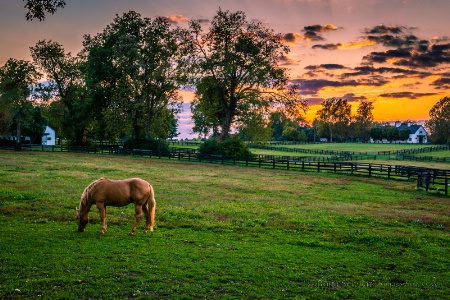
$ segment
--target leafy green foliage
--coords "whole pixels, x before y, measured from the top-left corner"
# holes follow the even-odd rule
[[[172,28],[168,20],[160,17],[153,20],[141,17],[139,13],[131,11],[118,17],[100,33],[95,36],[85,35],[84,48],[86,82],[91,96],[96,105],[97,119],[101,126],[97,133],[112,139],[124,134],[137,139],[166,138],[172,133],[174,116],[180,110],[181,98],[178,93],[179,88],[186,83],[188,74],[186,56],[189,52],[190,46],[187,31],[180,28]]]
[[[58,8],[62,8],[66,5],[65,0],[22,0],[26,2],[25,7],[29,10],[26,14],[26,19],[29,20],[37,19],[40,21],[44,21],[46,13],[54,14]]]
[[[151,150],[164,151],[168,151],[169,149],[168,144],[165,140],[159,139],[129,139],[124,142],[124,148],[131,149],[142,149]]]
[[[87,131],[92,128],[93,120],[95,117],[95,104],[89,96],[86,87],[82,70],[82,64],[78,57],[73,57],[70,53],[66,53],[62,45],[56,42],[43,40],[37,42],[35,46],[30,48],[31,54],[36,65],[46,74],[47,80],[47,85],[40,85],[34,97],[39,98],[44,102],[50,102],[48,112],[50,121],[55,128],[59,135],[67,138],[72,145],[86,145]]]
[[[431,134],[430,138],[435,142],[443,142],[450,143],[450,97],[444,97],[438,102],[433,106],[429,113],[430,119],[426,123],[427,128],[429,129]]]
[[[42,76],[42,75],[31,62],[22,60],[17,60],[10,58],[0,69],[0,110],[5,112],[5,116],[10,113],[11,118],[17,125],[16,133],[18,138],[17,141],[17,150],[21,149],[22,126],[25,119],[31,117],[32,105],[32,100],[31,96],[33,87]]]
[[[247,157],[251,155],[251,153],[246,143],[237,137],[232,137],[227,139],[220,142],[214,139],[210,139],[204,142],[199,148],[199,152],[202,154],[211,154],[229,156],[243,157]]]
[[[238,122],[245,120],[245,115],[251,105],[256,109],[250,111],[263,113],[276,104],[283,106],[295,107],[304,105],[297,93],[285,92],[276,93],[272,91],[285,89],[287,81],[287,74],[285,69],[279,66],[280,57],[289,52],[289,47],[282,42],[282,35],[264,27],[262,23],[254,21],[248,21],[244,12],[240,11],[235,12],[225,11],[219,8],[211,23],[209,30],[204,32],[199,21],[191,21],[190,27],[197,56],[193,68],[193,76],[196,86],[196,100],[193,105],[194,119],[198,119],[194,128],[196,132],[203,134],[209,130],[215,132],[219,127],[218,138],[222,140],[228,137],[233,126]]]
[[[321,126],[318,127],[320,135],[329,137],[331,142],[333,142],[333,139],[344,140],[347,135],[349,126],[351,119],[351,106],[346,99],[341,99],[335,98],[331,98],[326,100],[322,103],[322,107],[317,113],[317,119]]]

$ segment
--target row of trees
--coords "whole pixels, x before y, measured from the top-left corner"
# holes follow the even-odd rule
[[[316,114],[316,118],[310,127],[300,120],[295,121],[279,113],[273,113],[270,118],[269,126],[272,130],[272,134],[271,138],[274,140],[295,141],[317,141],[319,137],[323,137],[332,142],[359,141],[365,142],[372,138],[375,140],[402,141],[409,139],[410,130],[407,127],[400,130],[394,126],[374,121],[373,111],[374,107],[372,102],[361,102],[357,109],[356,114],[352,115],[350,103],[345,99],[331,98],[322,102],[321,107]],[[450,97],[444,97],[432,107],[429,113],[431,118],[426,122],[425,126],[429,133],[430,140],[437,143],[450,143]],[[401,125],[414,124],[414,121],[404,121]],[[241,135],[244,139],[246,135]]]
[[[134,11],[118,16],[100,33],[94,36],[84,35],[83,50],[76,56],[66,52],[61,44],[51,41],[39,41],[30,49],[33,62],[10,59],[0,69],[0,135],[10,131],[21,137],[25,130],[29,136],[39,136],[48,121],[58,133],[76,144],[85,144],[87,136],[114,141],[123,137],[136,140],[163,139],[176,136],[177,126],[176,114],[181,110],[180,88],[195,90],[195,98],[191,106],[194,123],[194,132],[204,136],[212,136],[219,141],[226,140],[234,129],[242,139],[253,141],[265,141],[273,139],[300,140],[328,137],[330,141],[367,140],[375,133],[371,102],[361,102],[355,115],[351,115],[351,106],[345,99],[331,98],[323,102],[312,127],[305,126],[304,115],[308,104],[300,97],[296,87],[288,84],[287,70],[278,63],[289,51],[289,47],[281,41],[283,37],[255,21],[249,22],[243,12],[222,11],[220,7],[209,28],[205,30],[199,21],[191,21],[188,28],[174,27],[164,18],[143,18]],[[443,98],[430,112],[431,119],[428,124],[436,139],[448,139],[448,98]],[[37,83],[43,78],[47,80],[43,83]]]
[[[214,136],[219,140],[226,139],[234,127],[250,133],[266,122],[270,112],[279,111],[293,118],[300,117],[306,106],[294,87],[288,87],[287,71],[279,66],[279,60],[290,50],[282,41],[282,36],[264,27],[260,22],[249,22],[243,12],[222,11],[220,7],[208,30],[204,30],[199,21],[191,21],[188,28],[174,27],[164,18],[143,18],[134,11],[118,16],[100,33],[94,36],[84,35],[83,50],[76,56],[66,52],[61,44],[53,41],[38,41],[36,45],[30,48],[33,62],[10,59],[0,69],[0,93],[2,126],[0,134],[7,132],[14,122],[16,135],[21,137],[26,105],[41,106],[42,111],[59,134],[78,144],[83,144],[88,136],[114,141],[121,137],[136,139],[168,138],[176,135],[177,125],[176,115],[181,109],[180,89],[187,88],[195,90],[195,99],[192,105],[195,132]],[[45,77],[45,83],[37,83]]]

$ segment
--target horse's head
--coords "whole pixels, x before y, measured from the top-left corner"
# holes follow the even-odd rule
[[[81,232],[83,232],[88,222],[88,215],[87,213],[83,214],[81,213],[81,209],[76,208],[77,214],[78,231]]]

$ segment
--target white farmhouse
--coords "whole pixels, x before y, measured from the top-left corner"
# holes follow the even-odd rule
[[[55,131],[51,127],[47,126],[46,127],[45,131],[42,137],[42,145],[55,145],[56,136]]]
[[[423,144],[428,142],[427,137],[427,133],[423,126],[421,125],[412,125],[409,123],[406,125],[401,125],[400,121],[395,123],[396,128],[400,131],[404,129],[409,129],[410,132],[408,140],[404,141],[400,141],[402,142],[418,144]]]

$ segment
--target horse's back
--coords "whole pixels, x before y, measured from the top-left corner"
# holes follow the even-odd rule
[[[150,186],[148,182],[139,178],[132,178],[121,180],[110,180],[105,178],[98,182],[93,189],[91,194],[95,199],[95,201],[103,202],[107,205],[114,206],[124,206],[130,203],[137,203],[135,204],[143,203],[147,200],[150,194]]]

